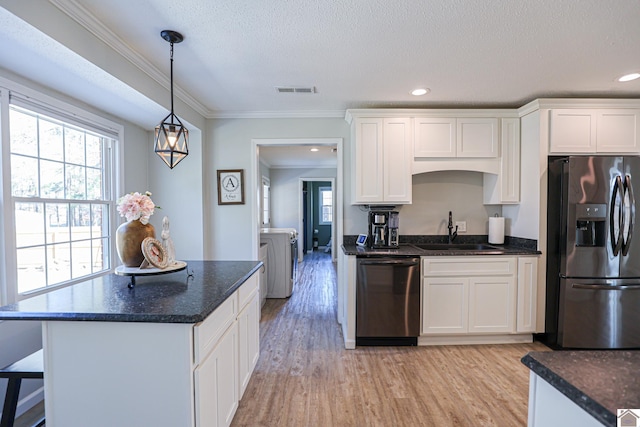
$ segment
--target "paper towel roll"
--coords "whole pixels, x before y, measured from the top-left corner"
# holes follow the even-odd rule
[[[492,244],[504,244],[504,217],[489,217],[489,227],[488,242]]]

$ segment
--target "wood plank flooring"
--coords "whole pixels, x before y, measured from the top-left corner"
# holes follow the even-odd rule
[[[527,424],[528,382],[529,369],[520,363],[521,357],[529,351],[544,351],[549,349],[540,343],[504,345],[414,347],[359,347],[355,350],[345,350],[340,327],[336,320],[336,273],[329,254],[313,252],[299,266],[299,278],[290,299],[268,299],[262,311],[261,328],[261,349],[259,361],[235,416],[232,426],[523,426]]]

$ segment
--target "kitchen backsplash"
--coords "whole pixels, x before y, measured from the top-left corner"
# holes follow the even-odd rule
[[[496,214],[502,215],[502,206],[488,206],[483,204],[483,174],[478,172],[464,171],[443,171],[419,174],[413,176],[413,204],[396,207],[400,214],[400,235],[447,235],[448,212],[452,211],[453,221],[466,221],[466,232],[459,232],[459,235],[486,235],[488,231],[488,218]]]

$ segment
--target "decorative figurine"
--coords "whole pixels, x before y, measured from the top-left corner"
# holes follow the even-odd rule
[[[174,244],[170,236],[169,221],[169,217],[165,216],[162,221],[162,231],[161,235],[162,241],[162,247],[164,248],[168,263],[168,267],[174,264],[175,258],[175,249]]]

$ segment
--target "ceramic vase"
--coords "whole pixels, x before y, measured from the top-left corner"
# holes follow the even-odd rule
[[[123,265],[127,267],[138,267],[142,264],[144,257],[141,247],[142,242],[145,238],[150,237],[155,238],[155,228],[149,223],[145,225],[138,220],[131,220],[120,225],[116,231],[116,247],[118,255]]]

